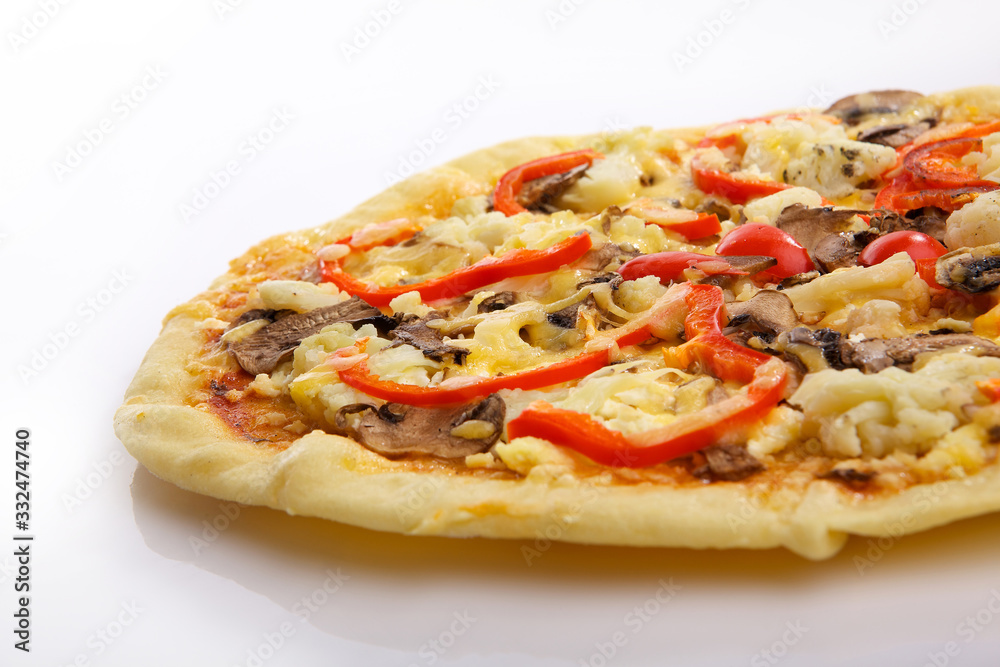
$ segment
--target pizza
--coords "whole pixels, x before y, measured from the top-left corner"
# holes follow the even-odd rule
[[[583,136],[521,139],[484,149],[396,184],[336,221],[262,241],[236,260],[207,290],[169,312],[115,417],[116,432],[129,451],[155,475],[194,492],[375,529],[409,534],[539,539],[605,544],[705,548],[786,548],[811,559],[830,557],[853,535],[892,537],[1000,509],[1000,305],[1000,87],[980,87],[933,95],[897,90],[851,95],[824,109],[796,110],[684,129],[639,129]]]

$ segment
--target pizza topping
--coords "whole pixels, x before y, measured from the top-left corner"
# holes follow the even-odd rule
[[[729,318],[728,328],[738,327],[753,330],[767,334],[769,340],[773,340],[776,335],[794,328],[799,325],[799,320],[791,301],[784,293],[773,290],[761,290],[749,300],[744,302],[733,302],[726,305]]]
[[[389,333],[389,337],[400,343],[408,344],[422,351],[425,357],[441,362],[449,358],[457,365],[463,365],[466,356],[470,353],[468,349],[448,344],[440,332],[427,326],[427,322],[445,317],[446,313],[432,312],[425,316],[399,325]]]
[[[946,231],[946,222],[949,217],[949,212],[936,207],[929,206],[907,212],[905,216],[891,211],[879,211],[872,215],[869,222],[872,228],[884,234],[896,231],[916,231],[927,235],[939,242],[944,243]]]
[[[490,296],[481,300],[477,305],[477,312],[481,314],[493,312],[506,309],[518,302],[513,291],[503,291]]]
[[[766,270],[766,275],[778,280],[813,270],[814,266],[806,249],[787,233],[775,227],[759,223],[747,223],[736,228],[727,234],[716,247],[716,253],[721,256],[740,255],[758,255],[772,257],[777,260],[777,265]]]
[[[828,207],[809,208],[801,204],[792,204],[782,210],[774,222],[775,226],[789,235],[809,252],[815,254],[817,245],[831,235],[857,231],[864,225],[857,225],[858,219],[857,214],[865,212],[851,209],[836,209]]]
[[[1000,242],[969,249],[960,249],[944,255],[937,260],[936,273],[937,281],[948,288],[961,290],[970,293],[978,293],[988,291],[1000,286]]]
[[[559,174],[573,170],[583,165],[590,166],[596,160],[605,157],[595,151],[587,149],[578,151],[540,158],[517,166],[505,173],[498,181],[493,196],[495,209],[509,216],[528,211],[526,207],[519,203],[518,199],[525,184],[530,181]],[[531,204],[537,203],[540,196]],[[573,179],[579,179],[578,174]],[[567,186],[572,185],[572,181]]]
[[[745,276],[773,266],[776,262],[773,257],[765,257],[760,255],[748,256],[737,255],[732,257],[720,257],[688,252],[666,252],[639,256],[627,262],[618,269],[618,273],[626,280],[635,280],[647,276],[656,276],[664,284],[683,280],[687,271],[692,269],[707,276]]]
[[[881,339],[871,338],[858,341],[843,339],[839,342],[840,352],[840,360],[843,366],[859,368],[863,373],[875,373],[891,366],[907,368],[913,365],[919,354],[957,348],[983,356],[1000,357],[1000,347],[988,340],[971,334],[951,334],[931,335],[917,334],[909,337]]]
[[[590,163],[584,163],[567,171],[538,178],[524,183],[516,198],[517,203],[529,211],[552,214],[561,209],[553,204],[571,186],[579,180],[590,167]]]
[[[832,456],[852,458],[864,455],[883,457],[895,452],[920,455],[938,446],[947,448],[952,430],[969,420],[965,406],[974,404],[978,393],[975,382],[996,376],[1000,369],[1000,359],[957,353],[942,353],[935,356],[920,368],[911,372],[894,367],[870,374],[863,374],[858,370],[825,370],[807,375],[788,402],[804,411],[803,436],[817,440],[823,452]]]
[[[426,302],[461,296],[469,291],[495,283],[512,276],[525,276],[549,272],[580,258],[591,248],[591,239],[588,234],[582,233],[567,238],[544,250],[518,249],[509,251],[498,257],[487,257],[472,265],[458,269],[444,276],[413,284],[384,287],[358,280],[342,270],[338,264],[325,262],[323,266],[323,279],[377,307],[387,305],[396,297],[411,291],[417,291]]]
[[[762,470],[766,467],[748,452],[746,446],[727,444],[706,447],[701,453],[706,460],[706,464],[692,471],[695,476],[713,480],[738,481],[744,479]]]
[[[319,285],[309,282],[296,280],[268,280],[257,285],[257,291],[261,300],[268,309],[279,311],[304,312],[330,306],[335,306],[346,300],[347,296],[343,294],[334,286],[329,284]]]
[[[843,119],[849,125],[857,125],[868,115],[898,112],[924,97],[921,93],[903,90],[882,90],[851,95],[837,100],[823,112]]]
[[[359,325],[370,323],[387,328],[394,326],[394,321],[355,297],[345,302],[283,317],[265,326],[251,335],[229,346],[229,351],[244,370],[253,375],[272,372],[279,363],[289,357],[304,339],[317,333],[328,325],[341,322]]]
[[[493,394],[478,402],[449,408],[424,408],[395,403],[387,403],[377,408],[368,404],[355,404],[342,407],[336,412],[335,423],[341,432],[349,434],[371,450],[388,457],[396,457],[408,454],[423,454],[446,458],[461,458],[486,451],[500,438],[507,406],[498,395]],[[350,415],[359,415],[360,419],[352,420]]]
[[[954,250],[1000,243],[1000,191],[979,196],[976,200],[957,210],[947,218],[946,229],[943,240],[947,247]]]
[[[815,264],[826,274],[840,268],[845,268],[858,265],[859,256],[870,241],[878,236],[878,232],[874,230],[867,230],[862,232],[852,232],[832,234],[822,238],[813,248],[812,255]]]
[[[879,144],[897,149],[906,144],[911,142],[919,136],[936,126],[937,120],[932,118],[909,124],[900,124],[878,125],[870,127],[858,133],[856,139],[863,142]]]

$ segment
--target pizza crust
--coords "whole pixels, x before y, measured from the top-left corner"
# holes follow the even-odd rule
[[[169,315],[163,330],[144,359],[115,418],[115,432],[132,455],[157,476],[188,490],[246,504],[263,505],[295,514],[315,516],[373,529],[407,534],[542,539],[601,544],[707,548],[787,548],[807,558],[824,559],[839,551],[850,534],[893,537],[1000,509],[1000,466],[995,462],[969,478],[915,486],[895,495],[862,496],[832,481],[811,479],[783,488],[770,488],[750,480],[678,487],[649,484],[614,484],[599,477],[580,478],[557,466],[540,466],[524,477],[506,480],[482,471],[420,470],[386,459],[345,438],[317,431],[304,435],[282,451],[237,437],[220,418],[184,403],[198,387],[198,377],[185,369],[204,344],[200,322],[213,311],[198,298]],[[483,188],[513,166],[540,156],[571,150],[599,138],[594,136],[522,139],[477,152],[403,181],[338,219],[321,227],[266,240],[232,263],[232,270],[212,283],[215,290],[239,279],[238,268],[271,248],[294,239],[311,244],[331,242],[370,221],[447,212],[456,198],[485,193]],[[1000,87],[961,90],[945,95],[983,113],[1000,115]],[[677,138],[693,137],[695,130],[677,130]]]

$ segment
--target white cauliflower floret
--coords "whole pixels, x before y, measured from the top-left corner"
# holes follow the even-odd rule
[[[611,154],[602,160],[596,160],[581,179],[571,187],[561,198],[563,204],[573,209],[581,211],[599,212],[612,205],[618,205],[629,202],[635,198],[641,186],[640,181],[642,170],[635,158],[630,155]]]
[[[983,147],[982,152],[973,152],[967,155],[962,159],[962,163],[968,165],[975,165],[980,179],[987,180],[1000,183],[1000,132],[996,132],[983,138]]]
[[[884,338],[902,337],[907,335],[907,331],[900,318],[902,308],[895,302],[882,299],[875,299],[865,303],[848,314],[846,325],[846,332],[851,335],[859,334],[867,338]]]
[[[957,210],[949,216],[946,224],[945,245],[952,250],[964,247],[975,247],[1000,242],[1000,190],[981,195],[972,202]]]
[[[881,457],[896,451],[912,454],[922,454],[943,443],[945,437],[965,418],[964,407],[973,402],[977,392],[975,381],[1000,375],[1000,359],[956,353],[943,353],[935,356],[920,369],[912,373],[892,366],[875,374],[862,374],[858,369],[838,370],[828,369],[807,376],[788,402],[800,408],[804,416],[802,431],[805,437],[816,437],[826,454],[849,458],[867,455]]]
[[[755,200],[747,204],[743,210],[748,222],[768,224],[773,226],[780,213],[787,207],[797,203],[802,204],[808,208],[820,207],[823,203],[822,197],[814,190],[803,187],[794,187]]]
[[[810,117],[800,121],[788,120],[750,124],[742,135],[747,144],[742,163],[744,171],[753,165],[774,178],[791,184],[810,188],[829,198],[841,198],[850,195],[857,186],[878,176],[896,164],[896,151],[890,147],[847,139],[844,126],[831,123],[819,117]]]

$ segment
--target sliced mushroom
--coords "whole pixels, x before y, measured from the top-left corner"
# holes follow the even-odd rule
[[[385,404],[378,408],[365,404],[356,404],[343,407],[335,414],[335,425],[342,432],[350,435],[367,448],[389,458],[412,454],[422,454],[451,459],[487,451],[501,435],[506,411],[506,404],[496,393],[477,403],[447,408],[424,408],[392,403]],[[360,414],[360,418],[353,425],[347,417],[352,414]]]
[[[553,213],[561,210],[552,203],[557,199],[582,177],[589,167],[589,164],[584,164],[567,171],[535,179],[524,183],[517,197],[517,202],[528,210],[545,213]]]
[[[844,233],[850,231],[853,219],[856,215],[865,211],[845,209],[836,209],[829,207],[809,208],[801,204],[796,203],[784,208],[775,221],[775,226],[789,234],[809,252],[813,253],[816,246],[821,240],[832,234]]]
[[[289,357],[302,340],[317,333],[330,324],[346,322],[356,326],[370,323],[387,330],[395,325],[394,321],[358,298],[353,296],[350,300],[334,305],[282,317],[265,326],[258,331],[229,346],[229,351],[244,370],[253,375],[272,372],[279,362]]]
[[[617,289],[624,280],[622,276],[615,272],[610,272],[594,276],[580,282],[576,285],[576,289],[580,289],[588,285],[603,283],[609,283],[613,291]]]
[[[799,320],[791,301],[784,293],[773,290],[762,290],[746,302],[733,302],[727,304],[727,312],[730,318],[728,326],[732,328],[741,327],[745,330],[767,334],[763,337],[768,343],[772,341],[777,334],[794,328],[799,325]]]
[[[484,299],[478,304],[477,311],[479,314],[493,312],[506,309],[513,305],[517,302],[514,292],[510,291],[502,291]]]
[[[841,334],[833,329],[824,328],[816,330],[811,330],[804,327],[797,327],[789,331],[784,341],[784,351],[800,360],[805,367],[811,371],[820,370],[825,367],[831,367],[837,369],[842,369],[846,367],[841,358]]]
[[[943,243],[946,230],[946,223],[949,213],[937,207],[925,207],[907,212],[906,216],[901,216],[897,213],[889,211],[880,211],[871,216],[870,223],[871,227],[883,233],[889,233],[897,231],[917,231],[928,235]]]
[[[771,257],[763,256],[727,256],[718,258],[723,260],[736,270],[752,276],[777,264],[777,260]],[[744,276],[736,275],[715,274],[706,276],[695,282],[715,285],[725,289],[732,287],[738,279]]]
[[[897,112],[923,97],[920,93],[903,90],[882,90],[852,95],[836,101],[824,112],[841,118],[849,125],[857,125],[867,115],[878,113],[890,113]]]
[[[814,271],[816,270],[793,275],[780,281],[778,288],[783,289],[809,283],[822,275],[819,271]]]
[[[641,254],[636,250],[627,250],[614,243],[608,242],[589,250],[574,264],[573,268],[582,270],[601,271],[614,262],[621,264]]]
[[[713,480],[738,481],[765,469],[765,466],[748,452],[746,446],[734,445],[716,445],[705,449],[701,452],[705,457],[707,463],[691,472],[696,476]]]
[[[1000,357],[1000,346],[986,339],[970,334],[958,333],[934,334],[919,334],[896,338],[853,341],[844,338],[836,331],[829,329],[810,330],[802,326],[791,330],[780,342],[784,352],[796,356],[813,372],[827,366],[836,369],[857,368],[864,373],[875,373],[891,366],[897,366],[907,370],[920,354],[945,350],[951,348],[960,348],[982,356]],[[811,354],[807,351],[811,349],[816,351]],[[815,356],[821,352],[821,359]]]
[[[937,119],[930,118],[911,124],[896,124],[873,126],[858,133],[856,140],[868,143],[872,143],[891,147],[898,148],[912,141],[918,136],[931,129],[937,124]]]
[[[433,311],[425,316],[398,326],[389,333],[389,337],[400,343],[408,344],[421,350],[425,357],[438,361],[444,361],[450,356],[455,364],[462,365],[470,350],[447,344],[440,332],[427,326],[427,322],[445,317],[444,313]]]
[[[815,264],[823,273],[829,273],[838,268],[856,266],[859,255],[866,245],[879,236],[877,230],[867,230],[859,232],[844,232],[836,234],[831,234],[821,239],[813,248],[812,257]]]
[[[935,279],[943,286],[971,293],[978,293],[991,290],[1000,285],[1000,243],[971,248],[964,248],[945,254],[937,260]]]
[[[547,321],[551,324],[558,327],[566,329],[572,329],[576,327],[580,309],[583,308],[596,308],[597,304],[596,300],[591,293],[584,299],[567,307],[555,312],[547,314]]]
[[[730,207],[714,199],[708,198],[694,209],[701,213],[715,214],[721,222],[733,219],[733,213]]]
[[[905,368],[911,365],[919,354],[959,347],[964,348],[982,356],[1000,357],[1000,346],[986,339],[970,334],[949,334],[935,335],[918,334],[908,337],[884,339],[867,339],[857,342],[842,340],[840,344],[841,361],[846,366],[859,368],[863,373],[874,373],[894,365]]]
[[[232,322],[226,329],[227,332],[232,330],[249,322],[259,320],[266,320],[269,322],[273,322],[285,316],[293,314],[296,311],[290,310],[256,309],[252,309],[243,313]]]
[[[731,266],[739,271],[745,271],[748,275],[752,275],[777,265],[777,259],[766,256],[743,256],[735,255],[724,257],[725,261]]]

